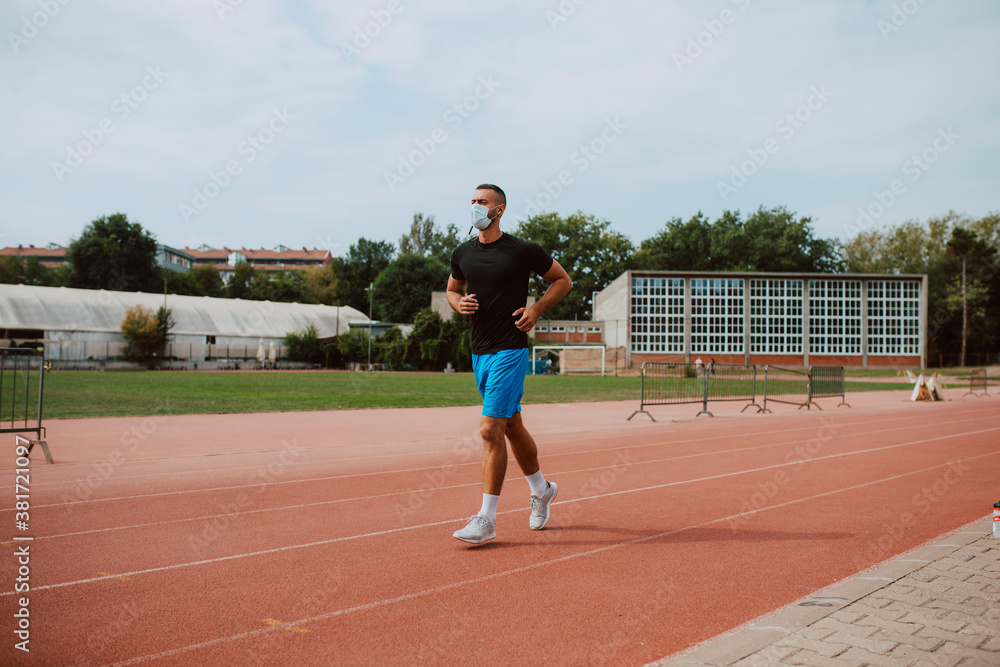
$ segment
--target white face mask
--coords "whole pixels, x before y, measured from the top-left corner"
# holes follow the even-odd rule
[[[473,204],[471,208],[471,223],[476,229],[485,230],[493,221],[488,214],[490,209],[483,205],[477,204]]]

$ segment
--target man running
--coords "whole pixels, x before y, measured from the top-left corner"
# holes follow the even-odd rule
[[[566,295],[572,284],[567,272],[538,245],[520,240],[500,230],[500,219],[507,206],[503,189],[491,184],[477,186],[472,201],[472,222],[479,234],[453,250],[447,293],[449,305],[460,314],[472,316],[472,344],[473,370],[483,401],[480,431],[484,446],[482,470],[483,486],[482,507],[466,526],[452,535],[460,540],[477,545],[495,537],[496,508],[507,466],[507,442],[528,482],[531,492],[529,527],[534,530],[542,530],[549,520],[550,506],[558,492],[558,484],[544,480],[538,461],[536,444],[522,422],[520,402],[528,358],[527,335],[542,314]],[[543,297],[530,307],[526,307],[529,278],[533,271],[550,283]]]

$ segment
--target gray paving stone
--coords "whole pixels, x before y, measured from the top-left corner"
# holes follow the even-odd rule
[[[876,627],[868,626],[862,626],[841,622],[829,616],[818,621],[811,626],[812,628],[827,629],[835,632],[839,632],[851,636],[862,638],[868,637],[878,630]]]
[[[920,650],[911,646],[901,645],[889,653],[889,657],[899,660],[897,664],[915,667],[952,667],[965,659],[961,656],[940,654],[929,654],[925,651]]]
[[[957,620],[949,618],[939,610],[924,608],[915,608],[907,613],[900,621],[919,623],[926,626],[931,626],[954,632],[958,632],[969,623],[964,619]]]
[[[971,648],[952,642],[945,642],[935,653],[935,655],[956,655],[964,657],[968,661],[982,661],[982,664],[988,664],[994,666],[1000,663],[1000,652],[989,651]]]
[[[828,657],[833,657],[845,651],[852,645],[848,643],[837,643],[831,642],[828,638],[823,640],[815,640],[807,638],[798,634],[794,634],[781,640],[778,644],[780,646],[792,646],[822,655]]]
[[[839,659],[854,660],[863,664],[890,667],[900,667],[900,660],[880,653],[874,653],[859,647],[853,647],[837,658]]]
[[[909,608],[898,603],[881,608],[873,607],[869,604],[867,599],[863,599],[851,605],[850,609],[854,609],[866,616],[871,616],[890,621],[899,621],[907,612]]]
[[[972,648],[978,648],[988,639],[988,635],[958,632],[950,632],[931,626],[926,626],[917,633],[918,638],[923,638],[932,639],[939,642],[948,641],[956,643]]]
[[[875,653],[887,653],[897,646],[899,642],[882,640],[871,637],[860,636],[844,632],[838,632],[823,641],[844,644],[860,647]]]
[[[871,639],[891,642],[895,645],[904,644],[923,650],[930,652],[935,650],[943,643],[944,639],[932,635],[928,636],[920,633],[910,634],[904,634],[893,631],[889,629],[883,629],[873,635]]]
[[[912,622],[908,623],[888,619],[872,614],[865,617],[855,622],[858,625],[875,627],[881,629],[890,630],[901,635],[912,635],[924,625]]]
[[[843,660],[839,657],[829,657],[806,649],[798,652],[783,661],[781,664],[802,665],[813,667],[862,667],[863,663],[855,660]]]
[[[791,657],[803,649],[795,647],[787,646],[770,646],[736,662],[732,663],[732,667],[769,667],[782,662]]]

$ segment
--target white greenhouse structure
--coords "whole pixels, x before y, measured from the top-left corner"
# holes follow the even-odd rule
[[[176,324],[170,331],[171,339],[165,355],[189,367],[207,368],[214,363],[258,359],[262,345],[270,356],[284,357],[283,340],[290,332],[302,332],[310,325],[314,326],[321,340],[349,331],[351,323],[368,323],[368,316],[353,308],[319,305],[204,297],[19,285],[0,285],[0,347],[26,346],[44,347],[46,358],[55,362],[108,362],[123,356],[126,345],[121,333],[121,324],[129,308],[139,305],[154,312],[166,303]]]

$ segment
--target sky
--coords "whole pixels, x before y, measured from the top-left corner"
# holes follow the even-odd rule
[[[697,1],[515,0],[473,3],[456,0],[280,1],[274,0],[175,0],[153,3],[118,0],[5,0],[0,7],[0,197],[0,246],[67,244],[94,218],[122,212],[171,247],[321,248],[342,256],[359,237],[397,242],[418,212],[467,231],[470,199],[477,183],[496,183],[508,193],[503,229],[540,212],[589,213],[637,243],[658,233],[671,218],[781,206],[811,219],[817,237],[847,239],[860,231],[957,212],[975,218],[1000,210],[1000,4],[992,0]]]

